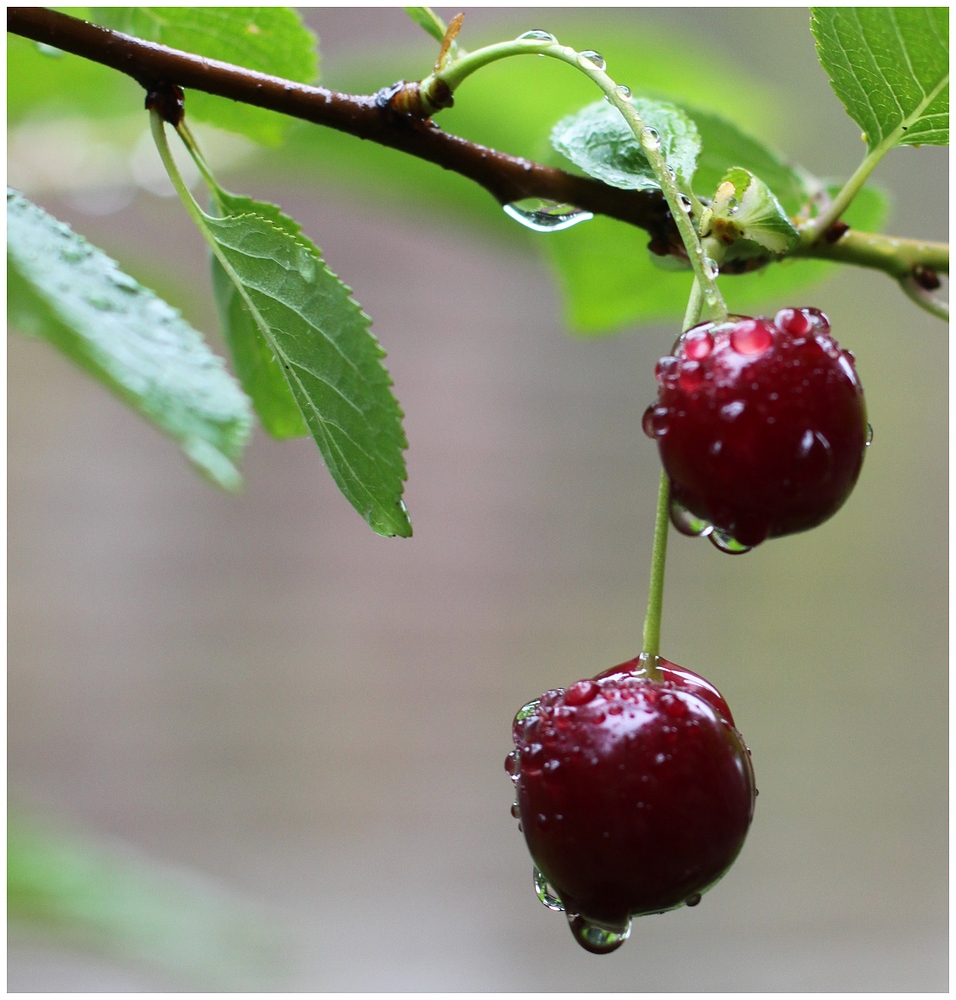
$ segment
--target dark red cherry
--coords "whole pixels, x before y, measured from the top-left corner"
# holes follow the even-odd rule
[[[660,386],[657,402],[644,414],[644,431],[658,442],[661,459],[671,483],[672,519],[676,527],[687,534],[706,534],[725,551],[744,551],[765,539],[810,529],[828,519],[843,505],[858,479],[870,433],[862,389],[851,352],[842,350],[830,336],[829,320],[818,309],[781,309],[774,318],[731,317],[726,322],[701,324],[680,336],[672,356],[661,359],[656,370]]]
[[[561,689],[549,691],[517,713],[513,733],[516,749],[505,764],[516,785],[516,809],[535,868],[535,882],[543,903],[566,912],[574,938],[589,951],[605,954],[625,941],[633,917],[694,904],[727,871],[741,849],[752,818],[756,793],[749,753],[718,690],[696,674],[662,659],[650,674],[642,657]]]

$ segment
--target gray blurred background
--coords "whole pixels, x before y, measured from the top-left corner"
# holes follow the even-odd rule
[[[9,776],[13,802],[88,835],[118,840],[177,870],[195,871],[262,914],[284,947],[258,985],[286,991],[941,991],[947,989],[947,328],[918,310],[884,276],[847,269],[803,298],[829,313],[837,339],[855,352],[876,436],[856,492],[824,527],[729,558],[704,542],[672,535],[663,626],[663,655],[707,676],[723,691],[752,750],[760,793],[752,832],[735,867],[698,908],[637,921],[630,942],[605,959],[586,954],[532,893],[530,860],[509,810],[512,789],[503,768],[514,710],[534,696],[627,659],[639,652],[659,463],[639,420],[654,392],[653,365],[674,339],[676,323],[586,343],[563,332],[559,296],[542,261],[523,245],[504,246],[444,218],[368,204],[345,189],[317,191],[246,172],[230,185],[276,201],[302,223],[374,319],[406,418],[412,540],[376,538],[336,490],[311,440],[277,444],[258,432],[245,461],[246,493],[232,498],[204,484],[168,442],[42,343],[9,341]],[[814,172],[848,175],[863,147],[815,62],[804,9],[629,10],[635,22],[674,28],[708,46],[744,44],[735,59],[796,96],[787,149]],[[178,203],[141,192],[123,211],[92,215],[54,193],[35,199],[122,261],[157,246],[186,315],[219,344],[204,247]],[[18,933],[8,954],[11,991],[183,991],[193,982],[144,964]],[[875,176],[893,195],[891,232],[947,240],[947,149],[902,150],[890,154]],[[399,10],[308,9],[305,15],[322,39],[325,78],[361,43],[416,41],[419,31]],[[547,27],[547,11],[469,10],[466,24]]]

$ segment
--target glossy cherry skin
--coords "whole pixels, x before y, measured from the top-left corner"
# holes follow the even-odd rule
[[[562,689],[549,691],[517,714],[513,730],[516,750],[510,762],[524,835],[535,865],[557,893],[566,911],[608,928],[625,928],[630,918],[692,904],[727,871],[741,849],[753,815],[756,791],[750,756],[723,697],[707,680],[662,659],[656,677],[649,677],[638,659]]]
[[[831,339],[828,318],[816,309],[781,309],[773,319],[732,317],[727,322],[702,324],[681,335],[671,355],[660,360],[656,372],[660,387],[657,402],[644,415],[644,430],[655,439],[672,488],[672,513],[682,508],[749,548],[766,539],[803,531],[823,523],[843,505],[859,477],[869,433],[865,403],[853,356]],[[674,517],[676,527],[686,530],[679,517]]]

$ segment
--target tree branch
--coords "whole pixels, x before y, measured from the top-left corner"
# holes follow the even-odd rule
[[[648,230],[659,252],[683,254],[683,247],[663,196],[658,192],[628,191],[612,188],[600,182],[484,147],[442,131],[432,120],[394,111],[387,103],[393,87],[371,96],[348,95],[324,88],[305,85],[132,37],[44,8],[8,8],[8,31],[99,63],[129,75],[149,91],[171,84],[192,88],[322,125],[405,152],[463,175],[481,185],[502,205],[533,196],[599,213]]]
[[[659,255],[687,256],[662,193],[617,189],[599,181],[496,151],[442,131],[431,119],[397,110],[403,98],[413,98],[418,84],[388,86],[374,96],[349,95],[276,77],[135,38],[44,8],[8,8],[8,31],[110,67],[135,78],[150,94],[176,84],[267,109],[344,132],[401,151],[460,174],[484,187],[502,206],[531,196],[571,205],[643,228],[652,236],[648,248]],[[851,230],[833,243],[823,239],[799,248],[794,254],[879,269],[899,280],[926,270],[948,273],[948,247]],[[729,261],[723,273],[741,272],[765,265],[768,259]]]

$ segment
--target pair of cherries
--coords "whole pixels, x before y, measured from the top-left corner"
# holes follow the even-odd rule
[[[627,939],[632,917],[693,905],[728,870],[741,849],[753,815],[756,792],[750,754],[719,691],[699,675],[660,658],[642,656],[589,679],[546,693],[517,713],[513,729],[515,747],[505,763],[517,789],[513,814],[518,817],[535,866],[535,885],[542,903],[565,912],[577,943],[595,954],[613,951]],[[835,513],[853,490],[871,434],[853,356],[831,339],[828,319],[814,308],[780,310],[773,319],[737,317],[687,330],[657,367],[658,399],[644,414],[643,430],[656,441],[671,488],[671,521],[685,534],[708,536],[724,552],[744,552],[766,539],[816,527]]]

